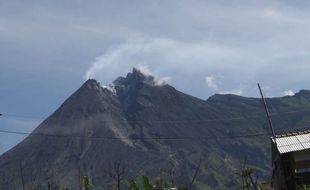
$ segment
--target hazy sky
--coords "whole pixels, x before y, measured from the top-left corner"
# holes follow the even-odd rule
[[[247,96],[259,96],[255,83],[260,82],[268,96],[290,95],[302,89],[309,89],[310,53],[310,1],[282,1],[262,0],[256,1],[246,0],[242,1],[234,0],[230,1],[184,0],[41,0],[0,0],[0,112],[35,117],[30,119],[11,117],[0,117],[0,129],[12,129],[28,131],[35,127],[41,119],[49,115],[88,78],[96,78],[103,84],[110,84],[116,77],[127,74],[134,66],[150,70],[156,76],[164,79],[179,90],[204,99],[215,93],[232,93]],[[0,143],[5,151],[12,141],[17,142],[22,136],[0,134]],[[7,137],[11,137],[9,142],[3,142]]]

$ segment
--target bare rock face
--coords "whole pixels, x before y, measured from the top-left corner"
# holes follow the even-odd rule
[[[94,188],[110,188],[111,178],[111,168],[117,162],[127,166],[126,179],[135,179],[138,175],[146,174],[156,181],[163,171],[174,173],[174,182],[180,186],[187,186],[190,182],[200,158],[202,158],[202,163],[194,189],[224,189],[235,188],[238,184],[238,178],[235,174],[246,156],[249,164],[257,166],[260,178],[268,178],[270,167],[270,159],[269,136],[253,136],[249,138],[237,138],[245,134],[266,133],[268,129],[262,105],[259,99],[230,95],[214,95],[206,101],[184,94],[168,85],[157,85],[154,77],[146,75],[135,69],[125,77],[118,77],[110,87],[103,87],[95,80],[91,79],[87,81],[73,94],[49,117],[42,123],[23,141],[0,157],[0,189],[22,189],[22,178],[27,189],[46,189],[49,182],[55,189],[61,186],[71,189],[79,189],[80,177],[86,175],[91,177],[91,182]],[[307,113],[298,113],[282,116],[290,111],[309,106],[310,98],[310,92],[304,90],[294,96],[268,99],[278,111],[278,115],[273,118],[278,131],[285,129],[297,128],[304,124],[299,121],[307,122]]]

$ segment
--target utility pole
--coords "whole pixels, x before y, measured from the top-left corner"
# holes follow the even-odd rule
[[[272,122],[269,111],[267,106],[266,101],[264,97],[259,83],[257,84],[260,92],[261,97],[265,110],[268,120],[269,124],[272,134],[276,147],[277,147],[277,143],[276,141],[275,134]]]

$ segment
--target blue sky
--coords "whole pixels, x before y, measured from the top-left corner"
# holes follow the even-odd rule
[[[261,82],[267,96],[277,96],[290,95],[302,89],[309,89],[310,50],[310,7],[308,1],[274,1],[270,0],[252,1],[243,1],[167,0],[146,1],[138,0],[127,1],[123,0],[94,0],[90,1],[82,0],[32,0],[26,1],[18,0],[0,1],[0,105],[2,113],[33,116],[35,118],[1,117],[0,122],[0,129],[11,129],[30,132],[41,120],[49,115],[88,78],[96,78],[103,84],[110,84],[117,76],[124,75],[135,66],[152,73],[182,91],[206,100],[213,93],[231,93],[247,96],[259,96],[255,83]],[[4,134],[0,134],[0,144],[4,151],[20,140],[21,136]]]

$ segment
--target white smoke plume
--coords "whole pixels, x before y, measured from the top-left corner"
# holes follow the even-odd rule
[[[109,84],[119,76],[124,76],[135,67],[147,75],[151,75],[155,77],[156,85],[163,85],[168,82],[183,92],[198,91],[202,94],[208,93],[208,90],[198,78],[205,78],[205,80],[213,90],[218,90],[217,85],[212,78],[206,78],[206,73],[217,72],[221,69],[224,76],[232,77],[220,68],[227,67],[227,73],[230,68],[238,67],[247,57],[241,49],[218,44],[210,42],[184,42],[163,38],[157,38],[155,39],[141,39],[121,44],[110,49],[100,56],[96,58],[94,62],[84,76],[85,79],[94,78],[98,80],[103,84]]]
[[[169,81],[171,81],[171,77],[159,77],[154,73],[151,71],[147,65],[139,65],[139,66],[135,68],[137,69],[143,74],[146,76],[152,76],[154,77],[154,81],[155,85],[160,86],[164,86],[162,85],[168,84]]]
[[[147,41],[143,40],[124,44],[118,47],[107,52],[101,56],[97,57],[95,61],[85,75],[85,79],[95,78],[104,82],[110,82],[114,79],[119,76],[124,76],[134,67],[147,76],[153,76],[155,79],[155,85],[163,85],[172,80],[170,76],[165,76],[161,77],[159,74],[165,66],[162,64],[169,64],[170,60],[165,60],[165,55],[164,50],[170,49],[168,48],[174,45],[174,41],[160,39],[158,40]],[[153,70],[151,70],[149,65],[152,65]],[[107,81],[108,78],[110,81]]]

